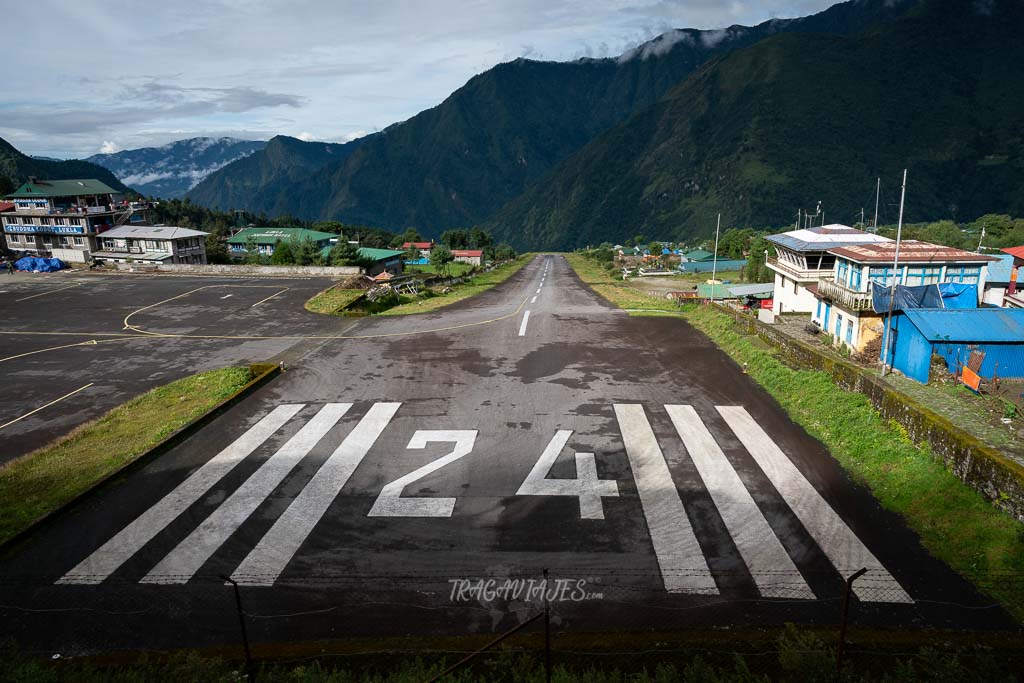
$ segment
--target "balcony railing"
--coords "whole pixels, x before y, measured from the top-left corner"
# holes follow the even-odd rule
[[[782,270],[790,277],[797,280],[803,280],[812,281],[821,277],[823,273],[832,273],[832,268],[831,264],[828,268],[818,269],[804,269],[790,262],[776,258],[768,258],[766,263],[770,266]]]
[[[872,311],[872,296],[871,291],[864,292],[850,289],[830,279],[818,279],[817,294],[820,298],[831,301],[851,311]]]

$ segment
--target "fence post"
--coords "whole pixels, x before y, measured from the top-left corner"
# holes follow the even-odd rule
[[[849,605],[853,582],[867,572],[868,568],[862,568],[846,579],[842,608],[839,636],[836,653],[836,671],[837,677],[841,674],[842,662],[844,651],[844,647],[847,628]]]
[[[220,577],[232,585],[234,594],[244,650],[246,664],[247,678],[250,683],[255,683],[255,673],[248,640],[239,587],[236,581],[227,575]]]
[[[545,677],[546,683],[550,683],[551,679],[551,653],[550,630],[550,607],[549,602],[548,569],[543,569],[544,583],[544,611],[545,633]]]

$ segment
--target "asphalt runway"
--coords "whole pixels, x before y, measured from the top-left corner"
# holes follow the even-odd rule
[[[886,511],[709,340],[678,318],[633,318],[611,307],[583,285],[559,255],[537,258],[503,285],[443,311],[413,317],[323,321],[284,311],[272,316],[228,304],[222,289],[205,289],[134,314],[128,322],[133,333],[170,335],[131,343],[198,357],[213,347],[225,356],[268,348],[288,356],[287,371],[171,452],[110,487],[0,559],[0,637],[14,637],[31,651],[68,653],[222,645],[238,642],[231,581],[239,583],[251,636],[257,645],[354,637],[415,637],[501,632],[538,611],[545,590],[561,631],[633,631],[836,622],[845,576],[867,566],[855,589],[851,616],[856,625],[895,628],[1006,629],[1013,619],[926,552],[898,517]],[[95,313],[113,326],[135,302],[118,311]],[[236,290],[239,305],[260,295]]]

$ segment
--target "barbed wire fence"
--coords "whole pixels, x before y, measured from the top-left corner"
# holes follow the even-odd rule
[[[246,674],[255,679],[259,659],[283,664],[326,659],[338,662],[397,661],[404,657],[430,656],[447,665],[473,666],[491,656],[526,655],[550,673],[552,666],[605,665],[644,669],[698,655],[725,660],[741,656],[753,670],[770,670],[786,658],[802,658],[842,669],[844,660],[861,660],[879,668],[906,659],[949,657],[978,646],[1019,659],[1024,651],[1024,634],[1018,622],[1022,607],[986,597],[986,593],[1024,596],[1024,573],[990,572],[975,581],[982,591],[931,588],[908,603],[901,588],[870,572],[849,574],[772,572],[714,572],[718,592],[666,592],[660,582],[696,577],[698,572],[661,572],[583,565],[493,572],[493,576],[464,576],[450,567],[429,571],[319,573],[283,576],[207,574],[146,576],[146,582],[114,576],[92,585],[55,585],[51,577],[0,577],[0,639],[15,639],[27,655],[67,658],[106,651],[161,652],[200,647],[246,663]],[[900,576],[908,586],[919,585],[912,577]],[[858,591],[872,596],[871,602],[858,598]]]

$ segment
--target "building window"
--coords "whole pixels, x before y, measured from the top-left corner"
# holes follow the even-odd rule
[[[9,236],[9,240],[13,243],[20,243],[21,239],[19,235],[15,234]]]
[[[835,324],[834,332],[836,339],[840,338],[842,325],[843,321],[843,317],[841,314],[837,314]]]
[[[862,286],[862,280],[863,272],[861,267],[852,267],[850,275],[850,288],[859,291]]]
[[[67,225],[67,219],[63,217],[58,217],[54,219],[55,223],[55,225]]]
[[[52,247],[52,245],[53,241],[51,236],[43,236],[43,242],[46,247]]]
[[[846,343],[852,347],[853,343],[853,321],[852,319],[847,323],[846,334]]]
[[[836,280],[838,284],[848,285],[848,263],[844,260],[839,260],[837,264],[837,276]]]
[[[818,299],[817,302],[815,318],[819,320],[821,319],[822,300]]]
[[[51,218],[47,217],[43,217],[42,219],[41,217],[41,224],[44,225],[51,225],[53,224],[53,220]],[[25,222],[29,222],[29,219],[25,219]]]
[[[71,225],[79,226],[83,223],[82,222],[80,218],[69,218],[68,220],[68,224]]]
[[[871,267],[869,271],[869,279],[873,282],[885,285],[891,285],[894,274],[894,270],[889,267]]]
[[[75,236],[73,239],[75,247],[76,246],[84,246],[84,241],[82,237]]]

